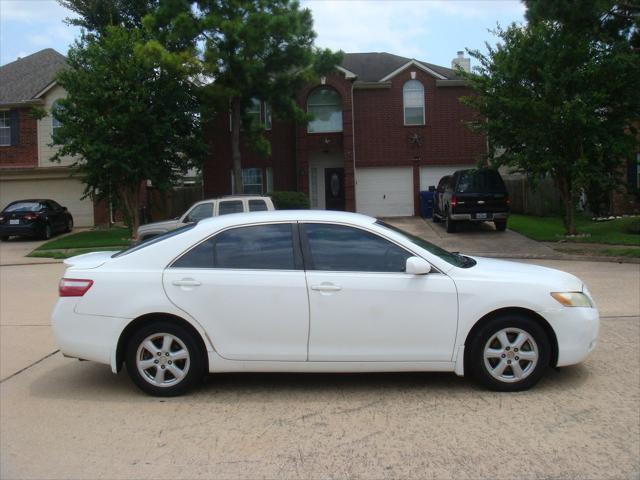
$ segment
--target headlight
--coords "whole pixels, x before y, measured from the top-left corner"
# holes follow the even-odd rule
[[[561,304],[567,307],[587,307],[592,308],[593,306],[588,296],[581,292],[552,292],[551,296]]]

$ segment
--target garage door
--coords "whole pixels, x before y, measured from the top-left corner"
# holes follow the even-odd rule
[[[437,186],[441,178],[447,175],[450,175],[456,171],[463,169],[474,168],[475,165],[471,164],[465,165],[450,165],[444,166],[440,165],[428,166],[422,166],[420,169],[420,191],[428,191],[429,186]]]
[[[73,217],[75,226],[94,226],[93,202],[88,199],[81,200],[84,187],[80,181],[67,178],[49,178],[47,179],[34,179],[22,180],[16,179],[4,180],[0,181],[0,208],[4,208],[10,202],[21,199],[38,198],[51,199],[68,208]]]
[[[414,215],[414,203],[413,172],[412,167],[390,167],[388,168],[358,168],[356,172],[356,207],[358,212],[377,217],[410,216]]]

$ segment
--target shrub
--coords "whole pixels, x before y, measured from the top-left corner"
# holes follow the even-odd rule
[[[640,234],[640,218],[639,218],[630,223],[627,227],[627,232],[633,234]]]
[[[277,210],[285,210],[306,209],[310,209],[310,203],[307,195],[301,192],[283,191],[273,192],[268,194],[271,198]]]

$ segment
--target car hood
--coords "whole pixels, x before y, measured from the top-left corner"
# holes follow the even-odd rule
[[[578,277],[566,272],[541,266],[511,261],[480,257],[470,257],[477,261],[476,266],[466,269],[470,275],[479,276],[484,276],[494,278],[498,276],[502,277],[506,277],[522,283],[535,283],[547,286],[556,291],[583,291],[583,283]]]
[[[139,233],[142,232],[162,230],[170,230],[176,228],[179,221],[178,219],[169,220],[145,224],[139,227],[138,230]]]

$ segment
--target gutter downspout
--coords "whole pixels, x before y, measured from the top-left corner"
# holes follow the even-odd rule
[[[354,187],[354,211],[357,211],[356,198],[356,186],[357,182],[356,175],[356,159],[355,136],[355,120],[354,105],[355,101],[354,94],[354,82],[352,81],[351,91],[352,101],[352,149],[353,165]]]

